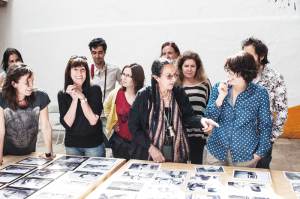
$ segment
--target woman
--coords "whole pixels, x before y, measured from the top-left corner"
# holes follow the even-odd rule
[[[45,145],[46,153],[39,156],[43,158],[53,158],[56,156],[52,152],[52,128],[49,121],[48,112],[48,106],[50,100],[46,92],[40,89],[34,88],[34,73],[31,67],[22,63],[17,63],[10,66],[7,70],[5,81],[3,85],[2,91],[0,91],[0,164],[2,163],[3,155],[26,155],[35,152],[39,123],[39,118],[41,122],[41,132],[42,130]]]
[[[106,128],[106,135],[110,140],[112,147],[113,156],[116,158],[123,158],[128,161],[130,158],[128,151],[131,145],[133,138],[129,131],[128,127],[128,123],[129,111],[138,91],[144,86],[144,81],[145,79],[143,67],[135,63],[134,64],[126,65],[123,69],[121,74],[122,76],[122,88],[117,88],[111,92],[107,98],[104,103],[104,111],[106,116],[108,120]],[[114,131],[113,135],[111,132],[112,128]]]
[[[131,147],[129,151],[133,153],[132,158],[145,160],[150,159],[154,160],[156,162],[163,162],[167,161],[174,162],[186,163],[190,161],[189,154],[189,148],[187,135],[185,127],[186,124],[195,128],[200,128],[205,131],[211,130],[213,126],[219,126],[211,120],[198,116],[194,115],[193,110],[189,102],[189,100],[183,88],[174,83],[177,76],[176,70],[174,64],[169,60],[163,57],[153,62],[151,70],[152,72],[151,85],[142,89],[138,92],[129,112],[129,116],[128,128],[134,139]]]
[[[179,75],[177,78],[176,83],[184,88],[185,91],[189,98],[190,104],[191,104],[195,114],[200,116],[204,116],[204,112],[209,100],[209,96],[211,92],[211,86],[210,82],[206,76],[202,62],[198,54],[194,52],[190,51],[185,51],[182,55],[178,57],[177,64],[177,68]],[[198,128],[193,128],[186,126],[187,130],[190,147],[190,155],[192,164],[202,164],[204,146],[206,145],[206,139],[208,136],[208,132],[204,132]]]
[[[212,134],[209,136],[207,146],[207,162],[212,165],[243,167],[255,167],[257,162],[267,153],[270,147],[270,140],[272,129],[272,124],[269,111],[270,105],[267,89],[251,82],[257,76],[257,68],[256,63],[252,55],[243,51],[227,58],[224,68],[227,74],[228,81],[223,81],[217,84],[213,87],[208,106],[205,111],[205,116],[212,119],[220,124],[220,129],[213,128]]]
[[[168,59],[175,60],[180,54],[179,48],[178,47],[174,42],[170,41],[171,42],[166,42],[162,45],[161,50],[161,56],[163,56],[167,58]]]
[[[15,63],[22,62],[23,64],[23,60],[22,57],[20,53],[17,49],[13,48],[7,48],[3,55],[2,66],[3,71],[5,71],[0,74],[0,87],[1,87],[4,81],[6,76],[6,72],[9,66]]]
[[[75,55],[70,58],[65,70],[65,78],[64,89],[58,92],[58,100],[60,115],[60,122],[65,127],[66,131],[65,143],[67,155],[94,156],[101,157],[105,157],[105,147],[103,141],[102,123],[99,117],[101,114],[103,107],[101,100],[102,96],[100,85],[90,84],[90,80],[88,64],[85,57]]]

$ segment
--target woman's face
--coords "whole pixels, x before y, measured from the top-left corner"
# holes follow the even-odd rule
[[[29,75],[30,75],[29,73],[20,77],[18,83],[12,82],[12,85],[15,89],[18,96],[29,96],[31,95],[34,88],[34,75],[33,72],[30,78]]]
[[[132,78],[132,73],[131,68],[126,68],[123,70],[122,77],[122,85],[127,88],[132,87],[134,87],[134,82]]]
[[[11,54],[9,57],[8,62],[8,66],[9,66],[15,63],[21,62],[21,60],[18,56],[17,54]]]
[[[245,80],[240,76],[236,73],[235,73],[229,69],[228,72],[226,72],[227,77],[230,85],[234,86],[237,85],[242,85],[246,84]]]
[[[182,66],[182,70],[184,77],[184,78],[189,79],[193,79],[195,76],[197,70],[197,66],[195,61],[193,59],[189,59],[185,61]]]
[[[161,76],[160,77],[156,77],[157,82],[158,80],[158,84],[160,88],[160,89],[164,90],[168,90],[173,88],[176,78],[176,74],[177,74],[175,66],[172,64],[167,64],[165,65],[164,65],[161,72]]]
[[[79,86],[83,86],[82,85],[86,79],[86,70],[84,66],[82,65],[79,66],[71,68],[71,75],[70,75],[72,79],[74,84]]]
[[[163,56],[169,59],[172,59],[173,60],[177,58],[178,56],[178,52],[177,54],[172,46],[165,46],[162,50],[162,52]]]

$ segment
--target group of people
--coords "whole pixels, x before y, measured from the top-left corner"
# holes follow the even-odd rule
[[[106,42],[101,38],[95,38],[88,44],[94,62],[89,65],[85,56],[71,55],[66,67],[65,72],[64,88],[58,92],[58,101],[60,116],[60,121],[66,130],[65,142],[66,154],[72,155],[104,157],[106,154],[105,147],[112,147],[112,156],[116,158],[150,160],[157,162],[172,162],[202,164],[202,160],[206,159],[207,164],[214,165],[268,168],[271,161],[272,145],[277,137],[281,135],[288,116],[286,87],[282,75],[267,67],[268,61],[268,48],[261,40],[251,37],[242,42],[242,51],[228,57],[225,62],[224,69],[228,79],[220,82],[212,86],[205,72],[204,67],[199,55],[192,51],[187,51],[181,54],[177,45],[173,42],[167,42],[162,45],[160,58],[154,61],[151,68],[151,86],[145,86],[145,74],[142,66],[136,63],[128,64],[121,69],[117,66],[105,61],[107,46]],[[4,72],[0,76],[0,82],[2,86],[0,93],[0,163],[4,155],[24,155],[35,151],[39,122],[40,118],[46,151],[39,157],[46,158],[54,158],[52,147],[52,131],[48,115],[48,106],[50,100],[46,92],[34,86],[34,71],[29,65],[24,64],[20,53],[16,49],[8,48],[4,54],[2,64]],[[203,158],[203,152],[207,147],[207,157]],[[116,81],[121,85],[116,88]]]

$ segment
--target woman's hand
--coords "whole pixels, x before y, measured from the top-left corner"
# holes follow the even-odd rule
[[[201,129],[204,131],[208,131],[212,130],[213,126],[219,127],[219,124],[210,119],[204,118],[203,116],[200,121],[204,128]]]
[[[78,100],[78,98],[75,94],[75,86],[73,85],[69,85],[67,88],[66,93],[67,93],[71,96],[73,101],[76,100]]]
[[[159,150],[151,144],[151,145],[148,152],[149,152],[150,155],[154,161],[154,162],[158,163],[162,163],[165,162],[165,159],[160,150]]]
[[[253,155],[254,157],[255,162],[257,163],[261,158],[261,157],[254,153]]]
[[[39,155],[39,158],[48,159],[54,159],[56,156],[56,154],[52,154],[51,157],[46,157],[45,153],[43,153]]]
[[[216,103],[217,107],[221,107],[224,99],[227,96],[228,92],[228,85],[227,81],[221,81],[218,88],[219,95],[216,101]]]
[[[119,132],[119,126],[118,122],[112,127],[114,130],[114,131]]]
[[[74,93],[77,98],[80,99],[80,100],[85,99],[85,95],[80,91],[76,88],[74,90],[76,91]]]

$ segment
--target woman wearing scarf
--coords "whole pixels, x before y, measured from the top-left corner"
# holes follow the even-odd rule
[[[151,85],[140,90],[137,95],[131,107],[129,114],[128,128],[134,139],[131,147],[129,151],[131,158],[146,160],[152,160],[156,162],[169,162],[186,163],[190,161],[190,154],[189,150],[188,137],[186,132],[185,125],[188,125],[195,128],[200,128],[205,131],[211,130],[213,126],[217,126],[219,125],[210,119],[195,115],[189,101],[189,99],[183,88],[175,84],[176,77],[178,76],[174,64],[169,60],[163,57],[153,62],[151,70],[152,72]]]

